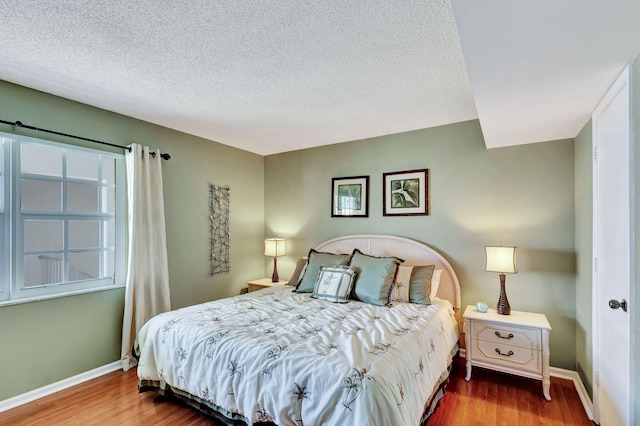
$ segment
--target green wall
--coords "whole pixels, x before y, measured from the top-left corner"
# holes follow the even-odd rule
[[[592,326],[592,296],[593,222],[593,197],[592,124],[590,120],[577,136],[575,140],[575,205],[576,209],[575,224],[575,246],[577,261],[576,292],[576,369],[579,374],[588,393],[592,398],[593,382]]]
[[[0,81],[0,119],[11,121],[19,120],[27,124],[123,145],[135,142],[150,146],[171,154],[171,160],[163,163],[163,176],[171,295],[173,308],[238,294],[248,280],[263,276],[265,272],[262,242],[264,235],[264,160],[261,156],[131,118],[19,86]],[[119,360],[124,290],[120,288],[89,294],[0,307],[0,401],[109,363]],[[231,273],[209,277],[209,242],[208,183],[231,186]],[[51,137],[22,129],[19,134],[72,143],[78,142],[61,137]],[[10,126],[0,125],[0,131],[13,132]],[[100,148],[104,147],[94,144],[82,144]]]
[[[553,329],[550,336],[552,366],[574,370],[576,365],[576,287],[574,180],[574,140],[566,140],[487,150],[477,120],[446,126],[267,156],[265,162],[266,235],[288,238],[288,255],[278,260],[280,276],[286,277],[292,272],[295,261],[312,247],[329,238],[349,234],[376,233],[401,235],[427,243],[443,253],[452,264],[461,281],[463,306],[482,299],[496,304],[499,294],[498,274],[484,272],[484,244],[512,244],[518,246],[518,274],[507,277],[507,291],[512,309],[541,312],[547,315]],[[382,173],[420,168],[430,168],[431,215],[416,217],[382,217]],[[330,197],[331,177],[370,175],[370,210],[368,218],[332,218]]]

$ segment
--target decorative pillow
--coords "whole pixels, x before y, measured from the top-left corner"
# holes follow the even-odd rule
[[[300,279],[304,272],[304,270],[307,264],[307,260],[306,258],[302,258],[297,261],[295,269],[290,279],[287,283],[286,285],[295,286],[297,285]]]
[[[399,264],[404,260],[393,257],[376,257],[367,255],[356,249],[354,249],[351,259],[350,265],[356,269],[357,275],[352,295],[355,299],[369,304],[382,306],[391,303],[391,292]]]
[[[429,296],[431,301],[434,297],[436,297],[439,288],[441,273],[442,275],[442,269],[435,269],[432,276],[431,283],[430,296]]]
[[[318,275],[312,295],[312,297],[336,303],[348,303],[353,283],[357,274],[353,267],[340,265],[342,266],[322,266]]]
[[[393,296],[393,300],[397,301],[408,302],[427,305],[431,303],[430,295],[432,290],[435,265],[429,265],[425,266],[399,266]]]
[[[344,266],[348,265],[352,255],[344,254],[338,254],[322,252],[311,249],[308,256],[307,265],[298,283],[295,291],[301,293],[312,293],[314,289],[315,285],[321,266]]]
[[[413,266],[399,266],[398,269],[393,289],[392,296],[393,301],[405,302],[409,302],[409,290],[411,279],[411,274],[413,270]]]

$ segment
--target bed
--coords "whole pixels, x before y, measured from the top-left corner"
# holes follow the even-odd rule
[[[311,250],[309,259],[297,286],[280,286],[171,311],[154,317],[139,332],[135,350],[139,358],[138,371],[140,392],[152,390],[180,400],[230,425],[274,424],[281,425],[422,425],[443,393],[453,357],[458,349],[460,289],[456,275],[448,261],[439,253],[428,246],[406,238],[381,235],[356,235],[330,239]],[[382,259],[399,258],[405,275],[428,264],[441,271],[437,294],[432,294],[428,304],[394,301],[380,305],[352,299],[367,271],[352,266],[357,256],[364,262],[388,262]],[[324,300],[317,283],[313,293],[301,292],[303,280],[318,256],[330,256],[324,253],[349,256],[349,264],[343,270],[357,269],[360,275],[347,291],[345,300]],[[331,271],[331,265],[321,265],[321,272],[325,275]],[[341,283],[349,280],[349,274],[343,274]],[[398,266],[393,277],[397,281],[400,273]]]

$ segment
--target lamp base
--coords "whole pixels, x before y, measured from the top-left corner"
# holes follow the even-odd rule
[[[498,303],[496,307],[498,314],[505,315],[510,315],[511,311],[509,302],[507,298],[505,287],[506,281],[506,275],[503,273],[499,274],[500,282],[500,295]]]
[[[274,257],[274,264],[272,278],[272,282],[275,283],[279,281],[279,278],[277,270],[277,257],[278,256]]]

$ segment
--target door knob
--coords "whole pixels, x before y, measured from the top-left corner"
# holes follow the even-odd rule
[[[613,299],[609,301],[609,307],[612,309],[617,309],[622,308],[624,312],[627,312],[627,302],[624,298],[620,301]]]

